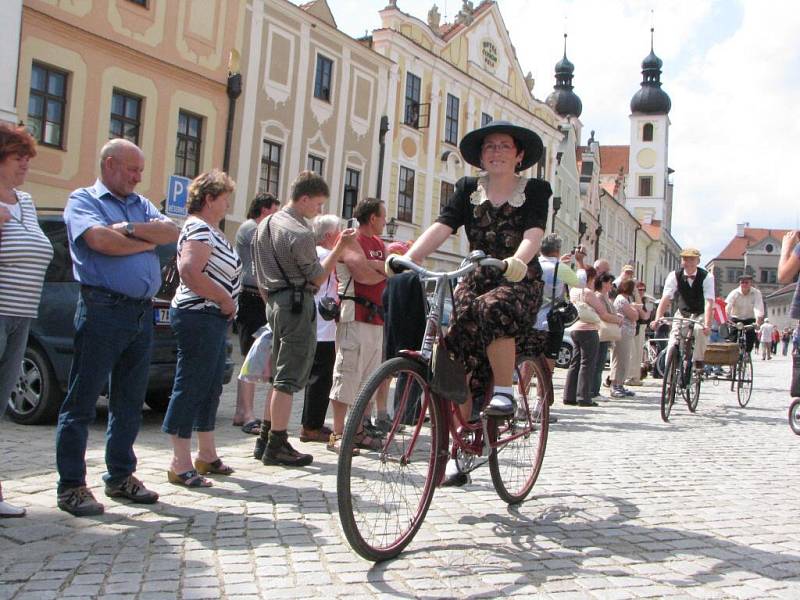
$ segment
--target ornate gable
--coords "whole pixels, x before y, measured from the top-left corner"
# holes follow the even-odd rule
[[[300,8],[316,17],[335,28],[337,28],[335,20],[326,0],[313,0],[300,5]]]

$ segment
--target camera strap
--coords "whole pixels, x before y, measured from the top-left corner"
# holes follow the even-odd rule
[[[286,273],[280,263],[271,235],[271,228],[270,230],[271,220],[272,216],[267,218],[266,229],[267,235],[275,260],[277,266],[279,270],[287,285],[287,289],[293,289],[295,286],[288,277]]]

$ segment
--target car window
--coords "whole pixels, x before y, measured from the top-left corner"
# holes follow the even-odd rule
[[[53,258],[49,265],[45,275],[45,281],[52,283],[74,282],[71,257],[69,252],[68,241],[66,226],[62,221],[52,220],[40,220],[40,226],[51,242],[54,251]]]

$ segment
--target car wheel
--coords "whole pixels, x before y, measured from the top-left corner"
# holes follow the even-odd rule
[[[148,391],[145,400],[145,402],[150,409],[158,413],[165,413],[168,407],[172,389],[164,389],[162,390],[154,390]]]
[[[562,342],[558,355],[556,359],[556,366],[560,368],[568,368],[570,362],[572,357],[573,350],[571,346],[565,342]]]
[[[54,376],[53,370],[48,359],[40,349],[34,346],[29,346],[25,351],[20,378],[8,401],[8,415],[14,422],[27,425],[37,424],[51,421],[57,413],[63,399],[63,395]]]

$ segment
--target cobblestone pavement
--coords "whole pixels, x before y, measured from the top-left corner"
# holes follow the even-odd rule
[[[161,416],[148,412],[137,446],[140,468],[137,474],[162,495],[157,506],[142,507],[106,499],[102,491],[104,417],[92,428],[88,458],[90,486],[107,507],[105,516],[78,519],[55,509],[54,426],[24,427],[5,422],[0,425],[0,474],[8,500],[28,507],[28,518],[0,521],[0,599],[97,598],[150,599],[364,597],[442,598],[447,597],[642,598],[800,598],[800,439],[790,431],[787,420],[790,359],[780,357],[768,362],[756,361],[756,388],[749,407],[741,409],[726,385],[705,385],[696,415],[677,403],[670,424],[661,423],[658,410],[659,382],[648,379],[633,399],[605,401],[597,408],[554,407],[559,420],[551,429],[544,467],[531,497],[522,506],[509,508],[497,497],[484,467],[464,489],[438,489],[421,532],[399,559],[380,565],[368,564],[350,551],[341,533],[336,507],[335,456],[319,445],[297,444],[316,455],[313,466],[296,471],[264,466],[250,458],[254,438],[230,426],[236,385],[227,385],[217,427],[221,453],[237,471],[231,478],[216,478],[214,488],[192,491],[167,484],[168,440],[159,430]],[[301,402],[295,402],[293,426],[296,433]],[[556,387],[560,390],[564,372],[559,372]]]

